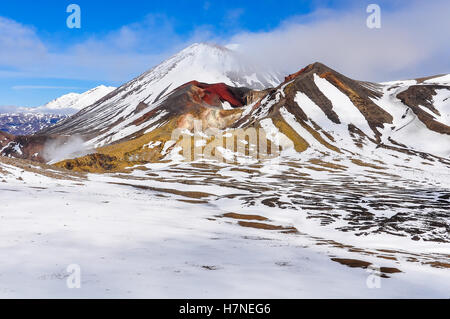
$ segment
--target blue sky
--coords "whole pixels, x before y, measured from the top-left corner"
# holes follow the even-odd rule
[[[240,28],[254,31],[259,30],[269,30],[275,27],[287,17],[311,12],[319,7],[330,8],[344,8],[348,6],[349,1],[315,1],[295,0],[291,1],[275,0],[251,0],[241,1],[232,0],[224,1],[218,0],[188,1],[184,0],[158,1],[131,0],[127,1],[115,0],[90,0],[54,1],[48,0],[30,1],[10,1],[2,4],[0,8],[1,15],[38,28],[43,37],[52,40],[73,39],[78,40],[89,37],[93,34],[105,34],[120,27],[144,20],[150,14],[162,14],[167,16],[172,22],[178,34],[187,35],[198,26],[205,25],[213,26],[216,32],[223,33],[228,33]],[[68,14],[64,13],[69,3],[75,3],[81,6],[83,17],[83,28],[76,32],[66,28],[65,21]]]
[[[419,1],[378,1],[382,9],[384,26],[381,30],[368,30],[365,25],[366,5],[374,1],[304,1],[300,0],[220,1],[146,1],[140,0],[118,1],[92,1],[76,0],[68,1],[4,1],[0,6],[0,105],[39,106],[68,92],[82,92],[101,84],[117,86],[133,78],[189,44],[201,41],[217,42],[221,44],[238,43],[261,62],[286,71],[294,71],[308,63],[319,60],[339,69],[344,73],[370,80],[385,80],[392,76],[410,76],[431,74],[440,70],[450,73],[449,64],[432,62],[447,54],[448,46],[440,45],[438,40],[430,41],[430,29],[448,27],[447,19],[429,19],[435,15],[449,12],[447,1],[437,1],[435,6],[429,5],[425,9]],[[81,6],[81,29],[69,29],[66,25],[66,8],[71,2]],[[424,9],[426,14],[421,25],[423,34],[407,21],[423,16]],[[430,51],[413,44],[421,40],[429,42]],[[390,71],[378,73],[380,66],[386,66]]]

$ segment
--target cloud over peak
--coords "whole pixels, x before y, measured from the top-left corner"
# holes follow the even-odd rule
[[[287,73],[291,73],[314,61],[320,61],[351,77],[364,80],[381,81],[450,72],[450,44],[448,40],[450,2],[442,0],[427,3],[415,1],[393,7],[381,4],[382,29],[369,29],[366,25],[367,14],[365,6],[352,6],[349,11],[319,9],[310,14],[293,17],[281,22],[277,28],[258,32],[236,30],[234,34],[225,36],[214,33],[214,28],[208,25],[198,25],[185,37],[177,33],[174,21],[164,14],[150,14],[142,21],[126,25],[102,35],[93,35],[89,38],[58,49],[41,39],[34,28],[0,16],[0,77],[39,77],[87,80],[122,83],[143,72],[193,42],[208,41],[222,44],[233,43],[240,52],[258,64]],[[224,21],[238,21],[246,18],[241,8],[224,13]]]
[[[443,1],[437,1],[432,3],[414,2],[393,11],[382,10],[382,29],[369,29],[366,24],[367,14],[364,7],[345,12],[341,11],[319,10],[309,15],[296,17],[283,22],[278,28],[267,32],[244,32],[233,37],[231,42],[240,44],[239,48],[243,53],[252,57],[264,65],[271,65],[285,72],[292,72],[303,66],[315,61],[320,61],[350,76],[364,80],[380,81],[408,77],[421,76],[437,73],[450,72],[450,63],[447,57],[450,55],[450,44],[443,35],[444,30],[450,30],[450,19],[444,17],[450,10],[450,3]]]

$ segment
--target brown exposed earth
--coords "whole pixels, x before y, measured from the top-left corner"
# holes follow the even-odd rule
[[[419,118],[429,129],[442,134],[450,134],[450,127],[441,123],[436,121],[434,117],[420,108],[419,105],[423,106],[429,109],[430,111],[439,116],[440,114],[438,110],[434,106],[432,102],[433,96],[437,95],[436,94],[436,90],[441,89],[445,89],[450,90],[450,87],[438,85],[414,85],[405,90],[396,96],[406,105],[408,105]]]

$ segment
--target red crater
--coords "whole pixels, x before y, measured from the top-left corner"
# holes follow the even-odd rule
[[[228,102],[234,107],[241,107],[244,105],[243,102],[238,99],[232,91],[232,88],[227,85],[223,83],[211,84],[202,83],[197,81],[192,81],[182,86],[193,85],[202,89],[202,93],[201,99],[206,103],[210,105],[216,105],[219,101],[224,102]]]

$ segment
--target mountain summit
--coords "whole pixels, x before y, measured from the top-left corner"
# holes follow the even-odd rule
[[[193,81],[209,83],[222,83],[234,87],[246,87],[254,89],[263,89],[276,86],[282,81],[281,75],[269,72],[260,72],[256,67],[247,65],[237,53],[227,48],[216,45],[201,43],[197,43],[192,45],[138,77],[120,87],[106,97],[82,111],[70,119],[44,132],[46,134],[89,134],[106,130],[118,130],[113,128],[122,120],[128,118],[134,114],[143,110],[149,111],[154,108],[171,92],[186,83]]]
[[[71,115],[79,111],[85,107],[90,105],[111,92],[117,88],[101,85],[99,86],[80,94],[78,93],[70,93],[62,96],[44,105],[37,108],[33,109],[34,112],[45,113],[58,113],[69,115]]]

